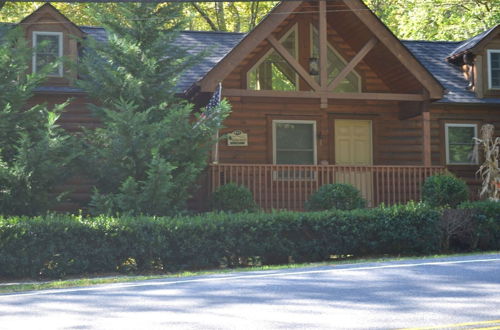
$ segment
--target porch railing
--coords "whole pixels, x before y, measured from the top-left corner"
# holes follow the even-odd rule
[[[333,183],[349,183],[358,188],[371,207],[376,206],[382,203],[389,204],[404,203],[408,201],[421,199],[421,188],[425,178],[432,175],[445,172],[445,167],[403,166],[350,166],[328,165],[283,165],[251,164],[211,164],[209,170],[210,188],[212,192],[220,186],[231,182],[239,185],[243,185],[250,189],[258,205],[265,210],[278,209],[303,210],[305,202],[313,192],[323,185]]]

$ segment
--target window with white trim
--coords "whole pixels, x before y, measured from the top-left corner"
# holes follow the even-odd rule
[[[37,72],[47,65],[56,62],[63,54],[63,36],[62,32],[45,32],[35,31],[33,34],[33,46],[34,50],[32,68],[33,66],[33,72]],[[48,76],[59,77],[63,77],[63,64],[59,63],[57,67],[53,71],[48,73]]]
[[[293,91],[297,90],[298,82],[298,77],[296,72],[284,58],[277,52],[273,49],[271,49],[248,71],[247,80],[248,89],[255,90],[268,90],[289,91]],[[297,29],[295,25],[280,40],[281,44],[296,60],[298,55]]]
[[[472,165],[478,163],[476,145],[474,140],[477,136],[477,124],[460,124],[450,123],[445,125],[446,149],[446,156],[447,164],[452,165]]]
[[[290,164],[311,165],[316,164],[316,121],[286,120],[273,120],[273,156],[274,164]]]
[[[344,58],[334,49],[330,43],[328,43],[327,54],[327,67],[328,77],[327,81],[329,85],[347,64]],[[358,73],[353,70],[340,83],[334,90],[334,92],[361,92],[361,79]],[[312,44],[311,51],[311,58],[319,58],[319,31],[311,24],[311,40]],[[318,83],[320,80],[320,74],[314,76]]]
[[[500,50],[489,50],[487,51],[488,55],[488,81],[489,89],[500,89]]]

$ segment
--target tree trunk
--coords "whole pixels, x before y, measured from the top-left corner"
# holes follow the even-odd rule
[[[250,11],[251,15],[250,19],[249,30],[251,30],[256,26],[257,14],[259,10],[259,2],[257,1],[255,1],[251,3],[251,7]]]
[[[241,17],[238,9],[235,5],[235,4],[231,2],[231,3],[228,4],[228,9],[231,13],[233,17],[234,23],[234,25],[232,31],[235,32],[240,32],[241,30]]]
[[[215,5],[216,15],[219,31],[227,31],[226,21],[225,18],[224,3],[222,2],[215,2]]]

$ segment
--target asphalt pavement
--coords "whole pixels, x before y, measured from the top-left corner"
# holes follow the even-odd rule
[[[500,329],[500,254],[492,254],[449,258],[338,265],[254,272],[242,272],[219,275],[145,281],[68,289],[50,290],[0,295],[0,329],[187,329],[399,329],[403,328],[460,329]]]

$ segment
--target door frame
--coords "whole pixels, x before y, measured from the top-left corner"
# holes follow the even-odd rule
[[[371,127],[372,131],[372,161],[373,165],[378,165],[378,156],[376,152],[375,147],[378,142],[377,128],[378,124],[377,123],[380,118],[380,114],[372,113],[348,113],[330,112],[327,114],[328,126],[328,137],[326,142],[328,143],[328,162],[332,165],[336,164],[335,151],[335,135],[334,124],[335,120],[340,120],[344,119],[349,120],[370,120],[372,123]]]
[[[375,164],[374,155],[374,135],[375,137],[374,130],[374,120],[371,118],[363,118],[357,117],[351,118],[345,117],[339,118],[331,118],[330,122],[331,128],[330,139],[331,143],[330,148],[330,156],[333,164],[337,165],[336,158],[336,144],[335,142],[336,138],[335,133],[336,135],[335,122],[338,121],[344,121],[342,120],[351,121],[365,121],[369,122],[370,126],[370,139],[371,143],[370,147],[371,157],[371,164],[367,164],[366,166],[371,166]],[[346,166],[350,166],[350,164],[343,164]]]

